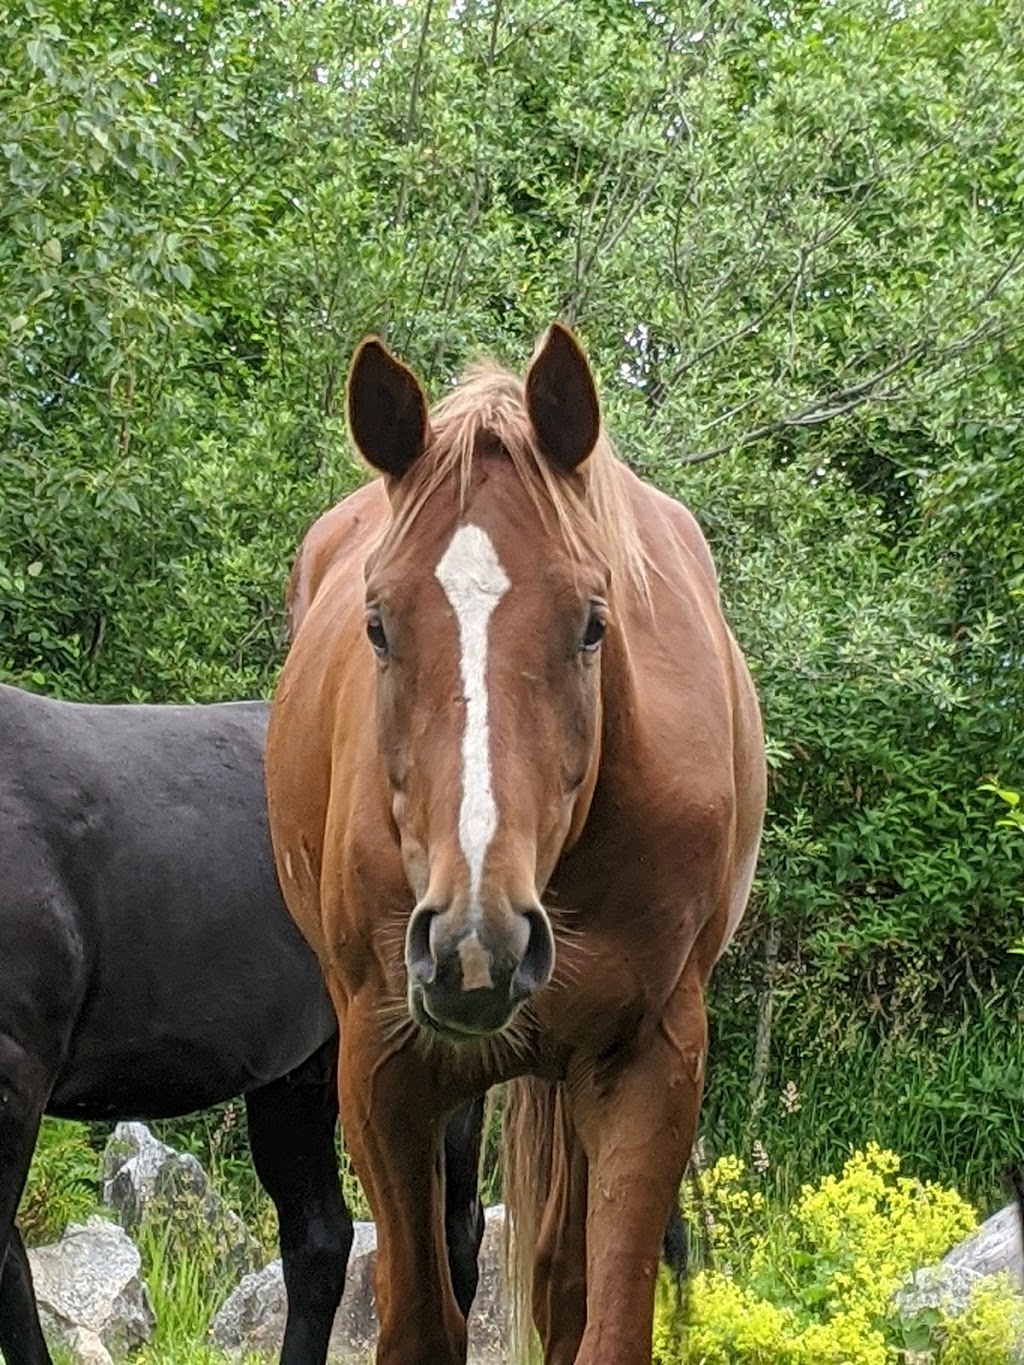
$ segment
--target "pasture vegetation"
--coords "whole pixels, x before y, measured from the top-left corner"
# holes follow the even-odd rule
[[[763,1152],[766,1208],[795,1207],[801,1190],[873,1142],[900,1154],[911,1177],[954,1187],[987,1213],[1008,1157],[1024,1153],[1023,841],[997,823],[1024,782],[1024,424],[1024,182],[1024,9],[1009,0],[661,3],[657,0],[408,0],[181,0],[13,0],[0,21],[0,677],[72,698],[180,700],[267,694],[282,656],[281,599],[290,555],[310,519],[361,479],[346,450],[342,404],[346,358],[368,330],[387,336],[437,393],[477,350],[521,366],[537,333],[556,315],[576,324],[600,378],[608,422],[626,458],[695,509],[715,549],[730,617],[755,671],[769,736],[771,803],[758,884],[748,917],[715,982],[704,1142],[710,1154]],[[55,1142],[46,1156],[75,1215],[81,1151]],[[233,1181],[250,1181],[237,1128],[221,1137],[218,1158]],[[206,1145],[217,1120],[169,1130],[181,1145]],[[39,1234],[59,1205],[26,1208]]]
[[[956,1190],[904,1175],[898,1155],[871,1144],[848,1158],[841,1171],[804,1186],[787,1206],[772,1191],[761,1151],[751,1163],[727,1154],[703,1171],[684,1204],[691,1240],[703,1259],[680,1300],[679,1288],[666,1280],[660,1291],[654,1338],[654,1365],[897,1365],[910,1359],[954,1365],[995,1365],[1008,1360],[1024,1329],[1024,1303],[1010,1284],[997,1278],[976,1289],[965,1312],[954,1314],[941,1307],[911,1315],[899,1312],[893,1297],[910,1273],[937,1260],[975,1228],[978,1215]],[[180,1223],[154,1216],[138,1233],[144,1275],[157,1317],[155,1340],[135,1354],[136,1365],[220,1365],[224,1357],[204,1343],[212,1316],[231,1288],[219,1240],[191,1229],[184,1240]],[[77,1141],[88,1150],[80,1129],[47,1121],[40,1153],[30,1178],[26,1207],[66,1207],[68,1197],[80,1197],[77,1181],[66,1192],[50,1156]],[[94,1201],[75,1209],[76,1217],[93,1210]]]

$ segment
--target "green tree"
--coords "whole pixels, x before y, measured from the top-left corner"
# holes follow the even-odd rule
[[[342,404],[347,357],[365,331],[383,333],[439,393],[475,350],[521,365],[537,333],[557,314],[579,327],[601,378],[607,418],[629,462],[692,504],[713,542],[731,615],[756,670],[769,733],[773,796],[758,894],[715,996],[716,1038],[707,1132],[727,1146],[754,1128],[805,1172],[872,1136],[982,1190],[1022,1134],[1024,1029],[1015,956],[1018,874],[975,789],[979,779],[1014,771],[1022,748],[1021,320],[1024,315],[1024,13],[1006,0],[808,3],[512,0],[127,4],[104,0],[19,0],[0,14],[0,674],[53,692],[102,698],[198,699],[268,691],[281,655],[281,592],[294,547],[312,517],[362,477],[347,455]],[[777,1099],[791,1081],[804,1107],[786,1114]]]

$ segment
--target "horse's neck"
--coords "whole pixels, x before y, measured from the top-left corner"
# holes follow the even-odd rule
[[[641,694],[634,657],[630,649],[628,619],[624,614],[621,630],[611,635],[604,646],[601,664],[601,696],[602,724],[600,745],[602,766],[620,761],[622,757],[634,752],[639,730],[643,723]]]

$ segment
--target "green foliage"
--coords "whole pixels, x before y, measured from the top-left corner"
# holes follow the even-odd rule
[[[0,104],[7,139],[0,164],[0,291],[10,335],[0,365],[6,399],[0,411],[4,546],[0,559],[0,671],[52,691],[103,698],[229,696],[265,690],[277,655],[283,570],[305,521],[335,490],[318,479],[320,452],[290,388],[257,394],[268,363],[251,333],[270,324],[253,316],[248,289],[253,251],[266,231],[274,128],[258,120],[247,30],[239,13],[176,12],[188,35],[150,19],[127,27],[114,9],[99,15],[62,4],[28,3],[6,11],[0,29],[4,68]],[[252,165],[230,166],[241,143]]]
[[[143,1275],[156,1317],[154,1336],[143,1358],[154,1363],[193,1350],[205,1339],[210,1322],[238,1279],[225,1265],[222,1247],[214,1237],[205,1243],[191,1234],[184,1243],[178,1239],[178,1227],[173,1219],[154,1216],[143,1225],[138,1236]]]
[[[372,1212],[349,1155],[343,1144],[339,1135],[338,1151],[339,1169],[343,1195],[347,1206],[354,1220],[372,1221]]]
[[[953,1175],[977,1198],[990,1199],[1007,1156],[1024,1142],[1020,1058],[1024,1035],[1018,960],[1007,951],[1019,920],[1019,871],[1014,853],[965,775],[981,775],[1024,740],[1020,700],[977,684],[988,672],[989,640],[949,640],[935,606],[945,601],[943,571],[891,545],[891,523],[844,479],[797,461],[763,472],[752,489],[743,463],[726,457],[689,474],[681,485],[704,516],[723,565],[724,594],[753,664],[766,718],[772,757],[770,807],[754,904],[713,984],[713,1027],[705,1133],[717,1152],[758,1137],[796,1180],[806,1179],[854,1145],[875,1138],[906,1152],[933,1177]],[[787,1116],[776,1099],[792,1083],[804,1098],[802,1110]]]
[[[1021,805],[1020,793],[1016,791],[999,787],[991,783],[981,783],[980,790],[992,792],[1005,803],[1008,809],[1003,817],[997,821],[997,827],[1011,829],[1024,834],[1024,809]]]
[[[98,1208],[97,1158],[83,1126],[72,1121],[44,1118],[18,1213],[18,1223],[27,1245],[40,1245],[59,1240],[69,1222],[82,1221]]]
[[[1020,793],[1011,789],[1002,788],[992,783],[981,783],[979,790],[994,793],[1007,807],[1005,815],[996,822],[998,828],[1012,830],[1019,834],[1024,834],[1024,807],[1021,806]],[[1024,954],[1024,932],[1015,936],[1009,946],[1008,951],[1019,956]],[[1024,906],[1024,895],[1018,898],[1019,905]],[[1017,927],[1021,927],[1021,920],[1018,915]]]
[[[748,1153],[758,1140],[771,1162],[767,1184],[782,1198],[819,1170],[836,1166],[852,1145],[862,1147],[871,1139],[891,1148],[902,1142],[915,1170],[932,1179],[954,1180],[976,1201],[990,1207],[1003,1197],[999,1178],[1010,1154],[1024,1148],[1024,1069],[1024,1022],[1020,1003],[1023,980],[995,991],[987,984],[968,986],[960,1013],[946,1010],[922,1016],[910,998],[906,1030],[850,1007],[844,1016],[832,996],[816,1000],[809,986],[780,987],[773,1027],[773,1054],[765,1088],[753,1119],[748,1080],[754,1064],[754,1031],[741,1012],[741,1004],[728,1001],[715,1017],[716,1038],[702,1128],[708,1149],[720,1152],[739,1137]]]
[[[1008,1362],[1012,1328],[1021,1324],[1022,1306],[1007,1284],[988,1282],[973,1295],[965,1313],[957,1318],[945,1310],[912,1322],[899,1319],[892,1298],[910,1271],[936,1260],[975,1227],[975,1214],[955,1191],[900,1175],[900,1158],[871,1144],[847,1160],[841,1174],[804,1187],[788,1209],[770,1205],[740,1159],[723,1157],[703,1176],[702,1214],[714,1249],[715,1267],[698,1272],[689,1294],[689,1327],[681,1329],[669,1297],[662,1297],[655,1328],[655,1365],[692,1361],[707,1365],[896,1365],[912,1341],[919,1360]],[[689,1214],[694,1232],[703,1232],[696,1214]]]
[[[875,1135],[985,1198],[1008,1152],[1022,1147],[1019,854],[992,822],[978,782],[1012,770],[1024,745],[1022,322],[1024,315],[1024,13],[1004,0],[761,4],[543,3],[309,0],[163,6],[19,0],[0,17],[0,677],[68,696],[184,700],[267,693],[281,656],[281,595],[295,545],[312,517],[361,478],[345,451],[343,401],[346,357],[366,330],[383,333],[438,391],[476,350],[521,364],[538,330],[558,314],[578,325],[597,369],[609,423],[632,465],[692,504],[714,545],[730,615],[756,673],[770,740],[771,806],[755,903],[716,980],[707,1136],[718,1151],[759,1138],[796,1181]],[[240,1188],[247,1156],[225,1135],[222,1160]],[[774,1101],[791,1083],[804,1099],[792,1115]]]
[[[253,1354],[224,1353],[197,1342],[182,1342],[160,1345],[149,1343],[138,1350],[132,1358],[136,1365],[265,1365],[265,1357]]]

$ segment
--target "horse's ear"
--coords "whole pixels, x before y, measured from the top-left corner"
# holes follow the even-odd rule
[[[593,452],[600,433],[600,406],[588,362],[573,334],[561,324],[555,323],[549,329],[542,341],[527,373],[525,384],[527,410],[542,453],[562,472],[571,473]]]
[[[353,357],[347,383],[347,409],[349,429],[359,452],[374,468],[399,480],[422,454],[427,442],[428,421],[426,400],[416,376],[390,353],[379,339],[371,337],[363,341]]]

